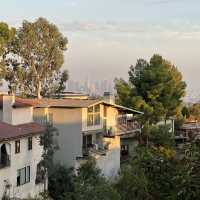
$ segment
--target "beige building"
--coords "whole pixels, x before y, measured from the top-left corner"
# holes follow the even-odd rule
[[[44,190],[44,186],[42,180],[38,178],[39,166],[38,165],[42,158],[43,148],[40,144],[40,135],[45,131],[44,127],[40,125],[33,122],[33,107],[27,104],[17,101],[16,102],[14,96],[2,95],[0,97],[0,200],[5,195],[11,198],[23,198],[34,197]]]
[[[135,114],[140,112],[121,106],[114,104],[107,96],[106,101],[85,99],[42,99],[38,100],[34,99],[22,99],[19,101],[30,104],[34,107],[33,112],[35,122],[43,123],[47,120],[52,121],[53,126],[57,128],[59,132],[59,136],[57,137],[59,148],[55,155],[55,160],[69,167],[79,168],[80,164],[87,160],[90,155],[96,158],[97,165],[102,171],[105,176],[109,177],[116,176],[120,168],[120,153],[121,149],[120,140],[120,136],[137,128],[134,120],[128,122],[126,116],[129,115],[129,118]]]

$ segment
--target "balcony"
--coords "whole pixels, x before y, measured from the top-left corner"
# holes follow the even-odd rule
[[[123,114],[125,115],[120,115],[117,119],[117,128],[119,133],[121,134],[130,133],[138,131],[142,130],[141,129],[140,125],[136,120],[132,114],[128,115],[130,114]]]
[[[5,154],[1,154],[0,157],[1,155],[0,160],[0,169],[7,167],[11,166],[10,165],[10,159],[9,155]]]
[[[83,156],[86,157],[96,155],[105,156],[108,149],[109,149],[109,144],[107,143],[105,143],[101,145],[97,144],[93,144],[86,146],[88,147],[83,147]]]

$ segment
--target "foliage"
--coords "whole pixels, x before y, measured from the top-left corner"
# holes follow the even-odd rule
[[[188,119],[190,116],[190,111],[188,107],[186,106],[184,106],[181,111],[184,118]]]
[[[151,127],[150,134],[150,141],[152,141],[155,146],[172,147],[175,145],[174,137],[173,136],[172,132],[170,132],[170,126],[168,125],[161,125],[155,126],[155,125]]]
[[[56,165],[54,168],[54,172],[49,178],[49,193],[53,199],[64,200],[86,200],[84,199],[91,200],[119,200],[119,195],[109,182],[102,175],[100,170],[96,167],[96,163],[94,159],[90,158],[88,161],[81,165],[77,172],[75,177],[73,169],[68,169],[60,165]]]
[[[75,199],[78,200],[86,200],[84,199],[91,200],[116,200],[120,199],[118,194],[108,181],[101,175],[101,171],[96,167],[96,163],[94,159],[91,158],[84,164],[78,169],[78,175],[75,182]]]
[[[200,121],[200,104],[196,103],[198,104],[194,104],[189,107],[189,111],[191,118],[193,118],[195,120]]]
[[[13,38],[15,34],[15,29],[13,28],[9,28],[9,27],[6,23],[0,22],[0,79],[4,77],[5,75],[5,64],[3,58],[5,53],[7,49],[6,48],[7,43],[10,42]]]
[[[66,71],[62,73],[60,69],[63,64],[64,60],[63,52],[66,50],[67,40],[59,31],[55,25],[50,23],[44,18],[40,18],[32,23],[33,22],[24,21],[21,27],[16,31],[16,36],[7,46],[8,50],[6,55],[4,59],[7,65],[7,74],[6,79],[9,84],[9,88],[13,93],[17,91],[25,95],[29,96],[34,95],[41,99],[41,95],[47,95],[51,92],[60,92],[59,89],[63,90],[64,84],[69,76],[66,76]],[[47,90],[46,85],[49,85],[50,90]]]
[[[143,123],[147,121],[151,124],[154,124],[162,120],[167,119],[171,116],[174,116],[176,113],[176,108],[181,104],[183,95],[184,97],[186,85],[182,80],[182,75],[175,66],[158,55],[154,55],[150,60],[150,62],[145,61],[147,60],[139,59],[136,64],[135,67],[131,66],[129,72],[129,81],[127,82],[122,79],[115,79],[115,85],[117,92],[117,101],[122,105],[137,109],[144,111],[143,119],[142,121]]]
[[[55,165],[51,174],[49,177],[49,193],[52,198],[58,200],[65,200],[63,199],[69,200],[73,198],[75,188],[74,187],[74,181],[75,177],[73,169],[69,169],[59,164]]]
[[[146,200],[151,199],[151,195],[149,194],[148,187],[148,182],[146,176],[145,178],[144,170],[142,169],[137,165],[134,166],[134,170],[132,167],[132,165],[127,167],[122,171],[122,172],[117,183],[116,182],[115,187],[120,195],[120,199],[123,200],[130,200],[134,199],[141,200]]]
[[[59,134],[58,133],[57,129],[52,126],[52,125],[48,123],[46,127],[46,130],[44,134],[40,136],[40,141],[43,146],[44,150],[43,149],[42,159],[39,164],[41,166],[40,177],[44,177],[44,189],[45,191],[47,187],[46,184],[46,180],[48,176],[52,176],[51,175],[54,171],[54,162],[53,158],[54,154],[59,147],[55,140],[55,136]]]

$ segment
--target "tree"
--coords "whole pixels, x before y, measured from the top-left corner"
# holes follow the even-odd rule
[[[188,107],[184,106],[181,111],[182,114],[184,118],[188,119],[190,116],[190,111]]]
[[[75,177],[74,170],[71,168],[66,168],[66,167],[59,164],[55,165],[54,166],[53,171],[49,177],[49,183],[48,181],[49,186],[48,188],[49,194],[53,199],[62,200],[69,200],[73,199],[74,194],[75,190],[75,183],[74,185]]]
[[[8,48],[7,56],[5,57],[5,61],[7,64],[7,70],[8,72],[6,78],[9,84],[9,87],[12,92],[16,92],[17,89],[21,91],[22,89],[22,93],[26,95],[34,95],[41,99],[41,95],[45,95],[51,92],[59,92],[64,89],[63,87],[68,77],[66,71],[62,74],[60,69],[64,62],[64,57],[63,53],[66,49],[67,42],[67,38],[63,37],[63,36],[55,25],[50,23],[44,18],[40,18],[32,23],[33,22],[24,21],[21,27],[17,31],[15,39],[9,43]],[[49,86],[50,90],[45,89],[47,84]],[[55,88],[55,90],[51,89]]]
[[[139,59],[136,64],[135,67],[131,66],[129,72],[129,81],[127,82],[122,79],[115,79],[115,85],[117,93],[117,99],[120,104],[134,108],[144,111],[143,122],[147,122],[151,125],[156,123],[162,120],[165,120],[172,116],[176,115],[176,109],[182,102],[182,97],[184,96],[185,92],[186,85],[184,81],[182,81],[182,76],[178,69],[168,61],[164,59],[158,55],[154,55],[150,60],[150,62],[148,62],[143,59]]]
[[[0,81],[5,75],[5,64],[3,58],[6,51],[6,47],[7,43],[11,41],[13,38],[15,34],[15,29],[13,28],[9,28],[9,27],[6,23],[0,22]]]
[[[198,104],[194,104],[189,107],[189,110],[191,118],[193,118],[195,120],[200,121],[200,104],[196,103]]]
[[[96,167],[96,163],[94,159],[90,158],[89,160],[78,169],[78,176],[76,177],[75,184],[75,200],[86,200],[84,199],[91,200],[119,200],[120,198],[119,194],[117,192],[112,186],[102,175],[100,170]]]
[[[55,136],[57,136],[59,134],[57,129],[55,128],[48,122],[46,125],[46,129],[43,135],[41,135],[40,140],[40,141],[43,146],[44,150],[43,149],[42,159],[39,164],[40,170],[39,170],[41,174],[39,174],[38,178],[43,180],[37,180],[37,177],[35,182],[40,181],[38,182],[43,181],[44,183],[44,192],[45,192],[47,188],[46,181],[54,172],[54,154],[58,149],[59,147],[57,143],[56,144]]]

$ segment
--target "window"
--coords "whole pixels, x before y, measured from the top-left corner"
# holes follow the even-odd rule
[[[88,126],[100,125],[100,104],[93,106],[88,108],[87,123]]]
[[[30,182],[30,166],[26,166],[28,167],[25,167],[21,169],[17,170],[17,186],[23,185]]]
[[[88,148],[92,147],[92,135],[84,135],[83,138],[83,148]]]
[[[127,145],[121,145],[121,155],[124,156],[128,156],[129,154],[129,145],[125,144]]]
[[[29,151],[32,150],[32,137],[29,137],[28,140],[28,149]]]
[[[15,141],[15,151],[16,155],[18,153],[20,153],[20,140],[16,140],[18,141]]]

